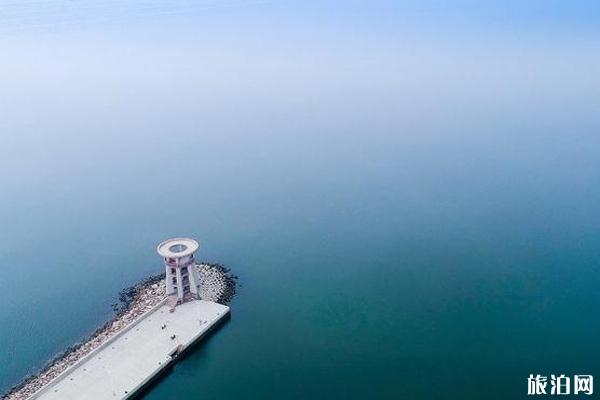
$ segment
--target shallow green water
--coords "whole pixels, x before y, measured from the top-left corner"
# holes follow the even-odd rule
[[[555,26],[552,40],[532,34],[523,38],[488,32],[484,41],[448,26],[437,29],[455,34],[442,40],[433,30],[425,38],[415,26],[399,32],[391,10],[353,6],[357,14],[312,19],[314,10],[271,4],[207,12],[163,14],[146,7],[141,22],[134,9],[123,18],[92,7],[63,24],[59,11],[38,12],[36,20],[5,25],[1,40],[6,58],[0,69],[2,120],[0,223],[0,388],[6,388],[108,319],[120,289],[163,269],[153,247],[170,236],[188,235],[201,241],[199,258],[228,265],[239,277],[239,291],[232,304],[232,319],[147,393],[147,399],[348,399],[517,398],[525,395],[530,373],[598,374],[600,215],[600,157],[597,33],[566,32]]]

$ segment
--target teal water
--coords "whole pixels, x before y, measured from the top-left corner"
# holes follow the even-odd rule
[[[86,8],[40,7],[41,2],[14,3],[2,17],[0,80],[0,261],[0,388],[5,389],[108,319],[120,289],[162,269],[154,246],[166,237],[186,235],[201,241],[200,259],[226,264],[239,276],[239,291],[232,304],[232,319],[146,394],[148,399],[365,399],[501,399],[525,397],[529,373],[599,374],[600,236],[600,140],[598,35],[591,27],[530,20],[510,8],[511,30],[499,16],[494,31],[454,16],[440,25],[434,9],[375,7],[269,3],[218,8],[157,7],[155,2],[138,1],[124,11],[89,1]]]

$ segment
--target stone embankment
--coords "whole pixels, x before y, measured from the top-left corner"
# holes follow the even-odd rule
[[[221,304],[227,305],[235,295],[237,276],[233,275],[229,269],[219,264],[209,263],[203,263],[197,266],[200,273],[201,286],[200,289],[200,297],[205,300],[212,301]]]
[[[0,397],[6,400],[25,400],[51,381],[65,370],[134,321],[141,315],[152,308],[165,298],[165,292],[164,273],[148,278],[137,284],[122,291],[119,296],[119,303],[113,304],[113,309],[116,313],[115,317],[99,328],[85,340],[66,349],[63,353],[51,360],[36,374],[29,376]],[[237,277],[221,264],[202,263],[196,266],[200,273],[201,284],[200,293],[202,299],[223,304],[227,304],[235,294]]]

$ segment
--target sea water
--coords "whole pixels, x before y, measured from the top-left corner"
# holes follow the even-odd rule
[[[169,7],[149,0],[130,3],[85,1],[81,4],[9,1],[1,20],[0,110],[0,388],[6,389],[109,319],[119,290],[163,269],[155,244],[171,236],[191,236],[202,244],[196,258],[228,265],[240,279],[231,319],[147,393],[147,399],[346,399],[517,398],[526,394],[528,374],[598,374],[600,282],[600,141],[598,33],[582,2],[563,21],[555,8],[538,18],[534,7],[440,10],[432,5],[285,3],[174,3]]]

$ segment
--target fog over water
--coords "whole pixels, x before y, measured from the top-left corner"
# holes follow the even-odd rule
[[[240,278],[240,290],[233,303],[231,320],[147,394],[148,399],[227,398],[517,398],[526,394],[526,377],[531,373],[600,374],[598,360],[600,227],[600,40],[598,6],[593,2],[456,2],[449,6],[434,2],[218,2],[7,1],[0,7],[0,326],[0,388],[4,390],[107,320],[120,289],[162,269],[154,245],[170,236],[189,235],[201,241],[200,259],[227,264]]]

